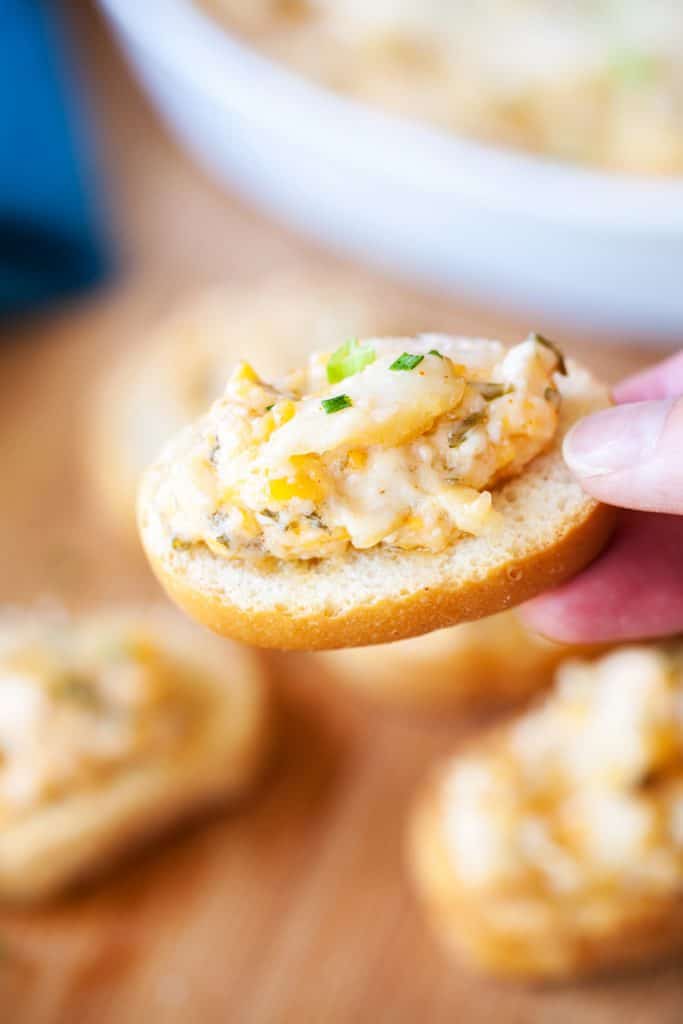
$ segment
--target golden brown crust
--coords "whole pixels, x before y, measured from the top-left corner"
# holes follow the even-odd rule
[[[533,910],[534,904],[518,904],[516,931],[508,928],[504,933],[492,927],[475,895],[463,891],[454,875],[443,839],[436,779],[418,799],[411,822],[408,837],[408,857],[411,870],[430,922],[445,949],[463,960],[475,970],[518,981],[564,981],[605,973],[613,973],[671,956],[683,949],[683,896],[630,893],[617,915],[599,925],[587,905],[584,909],[574,896],[564,920],[563,915],[546,917],[549,927],[525,927],[525,910]],[[582,923],[581,909],[587,911]]]
[[[572,523],[553,544],[519,558],[511,557],[480,578],[456,585],[444,580],[403,596],[357,605],[341,614],[331,615],[318,610],[307,615],[294,615],[286,608],[279,610],[245,609],[229,601],[227,595],[201,591],[190,584],[187,577],[169,570],[153,550],[146,549],[155,574],[174,601],[191,616],[217,633],[255,646],[292,650],[318,650],[384,643],[418,635],[440,628],[478,619],[515,606],[570,578],[592,561],[608,541],[615,521],[615,511],[606,506],[588,502],[584,515]]]

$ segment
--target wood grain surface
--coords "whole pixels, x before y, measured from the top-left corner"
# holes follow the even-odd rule
[[[272,661],[282,708],[282,740],[270,777],[255,798],[238,811],[184,831],[91,888],[39,911],[0,911],[0,1020],[9,1024],[132,1024],[153,1019],[164,1024],[383,1022],[442,1022],[528,1024],[676,1024],[683,1019],[683,977],[680,965],[575,988],[515,988],[474,978],[441,957],[420,917],[405,875],[403,852],[405,813],[427,767],[478,723],[416,719],[379,711],[329,689],[309,658]],[[119,273],[101,293],[48,316],[3,330],[0,342],[0,599],[18,603],[55,593],[76,609],[112,599],[161,598],[139,554],[109,532],[88,485],[82,454],[91,384],[121,348],[134,343],[174,301],[197,286],[227,280],[251,280],[279,266],[334,266],[333,259],[219,191],[173,146],[132,82],[88,5],[74,5],[76,30],[95,117],[120,261]],[[429,324],[512,337],[530,325],[436,298],[410,294]],[[656,357],[656,351],[601,347],[559,331],[564,343],[612,380]],[[373,277],[388,303],[405,288]]]

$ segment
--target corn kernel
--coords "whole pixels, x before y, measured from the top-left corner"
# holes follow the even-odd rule
[[[259,383],[259,377],[249,363],[245,361],[241,361],[238,365],[232,375],[232,381],[237,382],[245,381],[252,384]]]
[[[231,375],[228,382],[228,388],[231,393],[239,397],[246,397],[254,386],[261,383],[259,378],[251,365],[245,362],[240,362]]]
[[[359,470],[364,468],[367,463],[367,452],[358,449],[349,451],[347,461],[348,467],[353,470]]]
[[[324,495],[324,489],[318,479],[307,475],[303,472],[297,471],[293,478],[280,478],[270,481],[269,489],[271,498],[276,501],[283,502],[296,498],[315,502],[321,500]]]
[[[294,417],[296,411],[296,407],[293,401],[289,400],[283,400],[275,405],[272,410],[272,414],[276,424],[279,428]]]

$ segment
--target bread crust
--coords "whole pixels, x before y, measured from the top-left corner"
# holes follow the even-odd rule
[[[454,585],[447,579],[405,595],[357,605],[347,611],[333,615],[316,610],[307,615],[298,615],[287,609],[244,609],[229,600],[229,595],[201,591],[183,575],[170,571],[163,559],[147,549],[153,571],[171,598],[193,618],[220,635],[259,647],[287,650],[320,650],[380,644],[420,635],[433,630],[475,620],[513,607],[570,578],[591,562],[607,543],[615,524],[615,511],[607,506],[591,503],[580,521],[572,523],[554,544],[531,552],[522,558],[511,557],[483,577]]]
[[[204,638],[170,611],[140,611],[136,616],[166,630],[173,651],[187,644],[186,660],[202,673],[187,684],[201,693],[203,708],[190,740],[165,754],[119,770],[113,777],[34,810],[0,829],[0,899],[10,903],[28,903],[50,898],[77,884],[95,879],[170,828],[195,818],[209,809],[237,801],[257,782],[265,766],[273,732],[273,714],[268,692],[265,666],[256,653],[220,642],[208,635]]]
[[[515,934],[501,933],[488,923],[475,895],[462,890],[452,869],[443,836],[436,777],[417,800],[409,827],[407,855],[411,872],[425,906],[428,919],[443,947],[478,972],[493,974],[510,980],[557,982],[622,971],[673,955],[683,949],[683,897],[674,894],[629,896],[608,926],[582,928],[581,903],[573,897],[564,917],[546,918],[549,926],[524,928],[522,907]],[[531,908],[544,902],[530,902]]]

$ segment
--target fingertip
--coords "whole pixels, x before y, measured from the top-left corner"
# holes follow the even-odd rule
[[[520,608],[519,613],[526,627],[543,638],[558,644],[575,645],[591,644],[595,642],[595,622],[585,623],[580,615],[574,614],[571,608],[567,608],[562,596],[558,593],[550,593],[530,601]]]
[[[663,362],[630,377],[616,385],[613,390],[613,398],[616,403],[620,404],[674,397],[683,393],[683,350]]]

